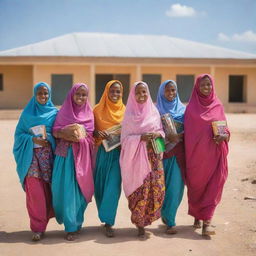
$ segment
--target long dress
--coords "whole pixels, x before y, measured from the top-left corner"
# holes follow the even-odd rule
[[[110,224],[111,226],[115,224],[115,219],[117,211],[118,203],[120,197],[121,191],[121,177],[119,160],[120,156],[120,149],[118,148],[114,149],[110,152],[106,152],[103,146],[104,145],[100,145],[99,149],[98,149],[96,161],[97,163],[94,174],[95,194],[95,198],[97,206],[98,212],[99,217],[102,223]]]
[[[171,150],[164,153],[163,162],[164,166],[165,186],[166,187],[165,198],[162,208],[161,213],[163,221],[170,227],[176,226],[176,221],[175,221],[178,208],[182,200],[184,191],[184,171],[185,163],[184,146],[183,142],[178,142]],[[178,89],[175,81],[171,80],[167,80],[160,85],[157,98],[157,107],[161,115],[170,114],[174,120],[184,124],[184,116],[185,106],[181,103],[178,92]],[[166,85],[170,83],[176,88],[176,97],[171,101],[167,100],[164,95]]]
[[[141,135],[147,132],[160,133],[163,138],[164,134],[159,114],[151,99],[147,84],[143,82],[137,82],[132,88],[130,92],[122,125],[121,140],[121,151],[120,162],[123,185],[125,194],[128,200],[129,208],[131,211],[131,221],[138,227],[144,227],[161,217],[161,208],[163,203],[165,191],[164,178],[164,173],[162,161],[162,155],[154,153],[151,144],[141,140]],[[147,91],[149,96],[146,102],[142,104],[137,103],[135,96],[136,85],[143,84]]]
[[[196,80],[194,88],[188,105],[186,109],[184,122],[185,126],[185,142],[186,164],[186,182],[188,190],[188,197],[189,209],[188,213],[197,219],[207,221],[212,219],[216,207],[220,202],[223,189],[228,173],[227,157],[228,151],[228,142],[224,141],[217,145],[213,140],[212,121],[222,121],[226,120],[223,105],[217,97],[215,91],[213,78],[207,74],[201,74]],[[212,86],[212,90],[210,96],[203,96],[200,92],[199,88],[200,80],[206,76],[210,79]],[[227,127],[225,133],[230,134]]]
[[[95,198],[98,211],[98,215],[101,222],[112,226],[115,224],[115,220],[117,211],[118,204],[121,193],[121,174],[119,161],[120,155],[120,147],[114,149],[108,152],[106,152],[102,144],[102,139],[96,139],[96,141],[98,148],[96,159],[96,164],[94,172]],[[123,118],[125,107],[123,103],[121,97],[115,104],[110,100],[108,96],[111,85],[116,83],[120,84],[121,89],[123,92],[123,87],[120,81],[116,80],[111,80],[106,84],[105,89],[99,103],[95,106],[94,110],[95,124],[95,129],[99,131],[103,131],[116,125],[120,124]]]
[[[54,165],[52,181],[53,205],[57,222],[60,224],[64,223],[66,233],[67,232],[74,232],[81,229],[84,219],[84,212],[87,206],[87,202],[82,193],[76,178],[75,164],[74,160],[74,156],[71,145],[68,148],[66,157],[56,155]]]
[[[73,96],[80,87],[84,87],[88,92],[88,86],[80,83],[73,86],[69,92],[58,114],[53,127],[53,132],[57,132],[62,129],[71,124],[79,124],[85,130],[86,136],[82,138],[80,138],[78,142],[69,142],[64,139],[57,139],[57,144],[55,152],[56,157],[55,157],[52,181],[52,185],[53,205],[57,222],[60,224],[64,223],[66,233],[67,232],[74,232],[81,229],[84,219],[84,212],[93,195],[94,191],[92,167],[92,158],[93,144],[92,133],[94,129],[94,119],[91,107],[87,101],[81,106],[74,103]]]
[[[53,151],[55,147],[55,141],[51,133],[52,128],[57,112],[57,110],[51,100],[51,92],[50,88],[46,83],[40,82],[34,86],[34,95],[25,108],[22,113],[15,131],[15,139],[13,151],[17,165],[17,170],[22,186],[26,193],[26,204],[30,220],[30,227],[33,232],[45,232],[49,219],[54,216],[52,204],[51,185],[51,179],[53,159]],[[33,136],[29,128],[39,125],[44,125],[46,129],[47,139],[49,142],[49,146],[44,147],[38,146],[33,143]],[[48,101],[44,104],[38,103],[36,99],[37,90],[42,86],[47,88],[49,96]]]

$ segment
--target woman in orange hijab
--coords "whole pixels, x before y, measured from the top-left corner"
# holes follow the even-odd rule
[[[112,226],[114,225],[118,203],[121,192],[121,177],[119,161],[120,155],[120,147],[113,147],[117,144],[115,140],[120,141],[120,127],[119,129],[114,137],[110,134],[109,129],[114,127],[118,127],[121,123],[124,115],[125,107],[122,100],[123,91],[123,87],[120,81],[116,80],[112,80],[107,83],[103,94],[99,102],[93,110],[95,119],[95,128],[94,135],[98,149],[96,159],[96,164],[94,173],[95,197],[98,210],[98,215],[101,222],[105,224],[105,233],[107,237],[113,237],[114,233]]]

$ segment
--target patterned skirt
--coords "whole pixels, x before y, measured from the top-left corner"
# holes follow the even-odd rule
[[[48,183],[52,182],[51,181],[52,170],[53,164],[53,154],[52,150],[50,146],[45,146],[47,147],[34,148],[33,151],[33,156],[31,165],[28,171],[27,177],[33,177],[41,179]]]
[[[161,217],[161,208],[164,200],[165,192],[164,172],[163,167],[162,161],[160,155],[156,155],[151,147],[148,150],[148,158],[151,165],[152,170],[147,176],[144,181],[143,185],[138,188],[128,197],[129,207],[132,213],[131,217],[131,221],[138,227],[144,227],[150,224]]]

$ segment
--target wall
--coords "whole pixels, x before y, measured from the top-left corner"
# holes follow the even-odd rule
[[[3,87],[4,85],[3,91],[0,91],[0,109],[19,109],[24,107],[27,103],[31,97],[33,93],[32,66],[28,66],[24,65],[25,66],[7,65],[0,65],[0,71],[3,75]]]

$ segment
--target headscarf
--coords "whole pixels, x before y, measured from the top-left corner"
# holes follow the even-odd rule
[[[195,217],[200,216],[200,218],[205,220],[211,218],[214,210],[220,199],[223,186],[227,176],[227,161],[226,157],[228,153],[228,145],[226,141],[224,141],[218,145],[213,141],[212,122],[226,120],[223,106],[215,92],[215,87],[213,78],[208,74],[202,74],[197,77],[190,100],[186,108],[184,120],[185,138],[186,168],[186,181],[188,188],[189,204]],[[207,97],[200,92],[200,80],[207,76],[210,80],[212,85],[212,91]],[[200,209],[204,209],[204,216],[200,215]]]
[[[164,133],[162,129],[162,126],[159,112],[153,103],[149,92],[148,85],[144,82],[140,81],[135,83],[130,92],[127,103],[123,121],[122,123],[121,140],[121,149],[120,162],[124,191],[127,197],[135,191],[139,187],[143,184],[145,178],[151,171],[151,167],[148,158],[147,150],[146,146],[146,142],[141,141],[141,135],[148,132],[159,132],[164,138]],[[137,103],[135,96],[135,90],[137,85],[142,84],[146,87],[148,94],[148,98],[146,102],[142,104]]]
[[[120,124],[123,119],[124,114],[125,110],[125,105],[123,104],[122,97],[119,99],[117,103],[113,103],[108,97],[110,88],[114,83],[116,83],[120,84],[121,90],[123,94],[123,87],[121,82],[117,80],[110,80],[106,85],[102,96],[99,102],[94,108],[93,113],[94,111],[95,123],[95,129],[101,131],[103,131],[107,129],[112,127],[112,126]],[[101,139],[97,139],[97,144],[101,144]]]
[[[51,90],[48,84],[41,82],[34,86],[33,96],[24,109],[19,119],[15,132],[15,138],[13,151],[14,155],[17,165],[17,171],[21,182],[24,186],[24,180],[26,176],[32,161],[34,144],[32,140],[33,136],[29,130],[31,127],[39,125],[45,125],[47,134],[47,139],[51,144],[52,148],[56,147],[55,146],[55,141],[51,133],[52,128],[56,115],[58,111],[54,105],[51,100]],[[43,86],[46,87],[48,91],[49,95],[48,101],[44,104],[41,104],[37,101],[36,96],[38,89]]]
[[[161,115],[168,113],[170,113],[174,120],[181,122],[185,121],[184,120],[184,117],[185,107],[180,100],[178,92],[178,90],[176,82],[172,80],[167,80],[161,84],[158,92],[157,99],[157,105],[156,105]],[[176,89],[176,96],[172,101],[168,101],[164,96],[165,90],[166,85],[171,82],[173,84]]]
[[[77,83],[72,87],[67,96],[57,116],[56,120],[54,124],[53,131],[57,131],[62,128],[70,124],[78,124],[83,125],[85,129],[87,134],[86,138],[82,139],[78,142],[73,142],[72,145],[75,163],[76,177],[81,191],[85,198],[88,204],[90,202],[94,191],[92,168],[91,160],[93,147],[93,139],[92,135],[94,128],[94,118],[93,114],[92,109],[88,100],[87,99],[86,103],[80,106],[75,103],[73,99],[76,91],[81,87],[84,87],[89,93],[89,89],[87,85],[82,83]]]

